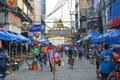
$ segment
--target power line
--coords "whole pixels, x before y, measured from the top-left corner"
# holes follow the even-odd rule
[[[49,17],[62,7],[64,6],[67,0],[62,0],[62,1],[58,7],[59,8],[57,8],[48,15],[45,19]]]

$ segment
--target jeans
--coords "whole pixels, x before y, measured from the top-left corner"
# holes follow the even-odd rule
[[[0,79],[3,78],[7,77],[6,76],[6,72],[0,72],[0,74],[3,76],[0,76]]]
[[[41,70],[45,69],[44,68],[44,61],[41,61],[40,64]]]

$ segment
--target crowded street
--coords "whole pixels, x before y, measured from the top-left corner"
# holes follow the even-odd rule
[[[120,80],[120,0],[0,0],[0,80]]]
[[[62,59],[62,60],[64,63],[64,65],[60,67],[59,68],[58,74],[59,76],[59,80],[98,80],[96,79],[95,70],[95,64],[90,64],[89,60],[88,60],[84,57],[82,61],[78,61],[78,59],[75,60],[75,62],[74,69],[70,69],[69,65],[67,63],[67,58],[65,55]],[[44,70],[42,72],[40,69],[33,71],[34,70],[29,70],[27,65],[25,64],[17,71],[16,71],[9,75],[7,77],[8,80],[53,80],[52,75],[52,74],[49,69],[49,67],[50,66],[46,65]]]

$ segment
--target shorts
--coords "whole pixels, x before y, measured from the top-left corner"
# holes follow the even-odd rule
[[[0,72],[1,75],[2,73],[4,79],[6,76],[6,72]]]
[[[116,63],[114,62],[112,62],[111,65],[112,70],[116,70]]]
[[[107,78],[109,75],[109,73],[101,73],[102,80],[107,80]]]
[[[100,62],[96,61],[96,68],[99,69],[99,63]]]

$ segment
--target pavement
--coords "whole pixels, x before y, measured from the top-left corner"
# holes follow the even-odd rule
[[[85,59],[85,56],[82,61],[79,61],[77,58],[75,61],[74,67],[72,70],[67,63],[67,58],[65,55],[62,59],[62,61],[64,64],[63,66],[59,67],[58,76],[59,74],[58,79],[61,80],[97,80],[96,78],[96,74],[95,70],[96,66],[94,64],[90,64],[89,60]],[[29,70],[27,65],[25,64],[23,64],[19,70],[15,71],[11,74],[7,76],[7,80],[53,80],[53,76],[51,71],[50,73],[50,70],[49,65],[45,66],[44,70],[42,72],[40,69],[36,70]]]

